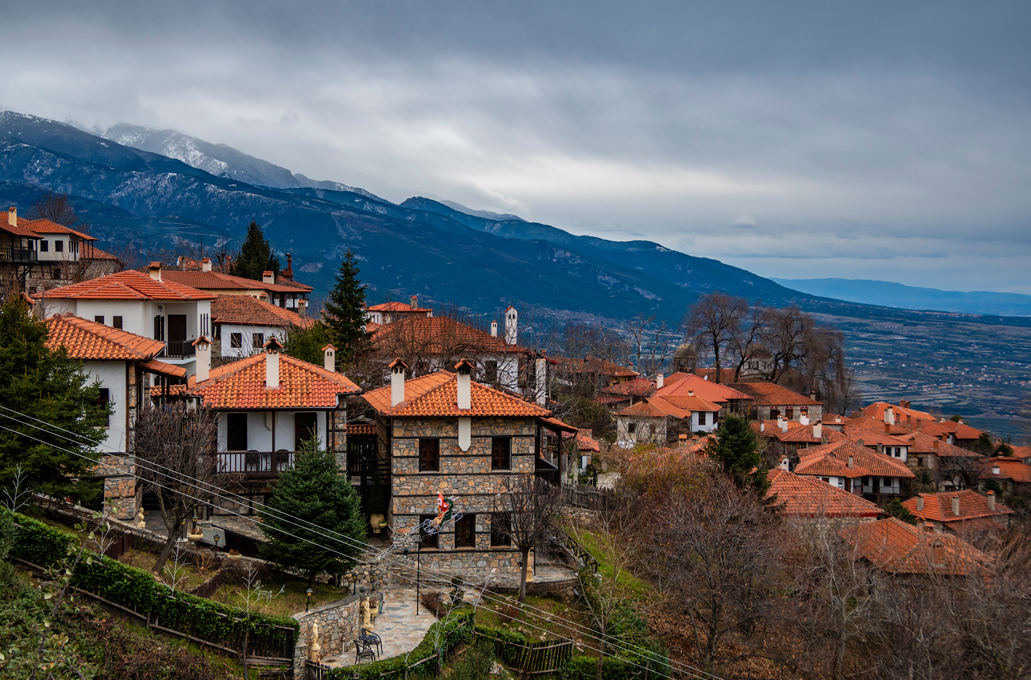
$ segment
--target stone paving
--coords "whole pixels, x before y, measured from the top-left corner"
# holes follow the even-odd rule
[[[415,615],[416,589],[411,589],[387,589],[382,591],[384,598],[383,611],[374,621],[373,632],[380,636],[383,646],[382,655],[377,652],[377,658],[387,658],[400,655],[412,650],[423,640],[429,627],[437,620],[420,602],[418,616]],[[355,655],[352,643],[341,655],[323,659],[322,663],[333,667],[353,664]]]

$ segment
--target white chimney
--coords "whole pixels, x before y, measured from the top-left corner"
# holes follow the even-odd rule
[[[496,320],[491,322],[490,331],[491,336],[496,338],[498,333],[498,324]]]
[[[998,476],[1001,474],[1001,470],[999,466],[998,465],[994,465],[992,469],[992,473],[993,475]]]
[[[952,499],[952,511],[955,516],[960,516],[960,500],[958,495],[954,495]]]
[[[921,495],[917,497],[917,510],[919,511],[923,511],[925,506],[925,501],[924,497]]]
[[[664,385],[664,375],[661,373],[659,373],[656,378],[656,389],[661,389]]]
[[[161,262],[151,262],[148,267],[149,273],[151,278],[157,281],[162,281],[161,266]]]
[[[274,277],[274,272],[270,271],[271,270],[267,270],[263,272],[263,283],[270,284],[275,284]]]
[[[405,372],[408,367],[399,357],[390,364],[391,374],[391,408],[395,407],[405,401]]]
[[[987,500],[988,506],[990,511],[995,511],[996,507],[996,495],[994,491],[987,491]]]
[[[778,413],[777,420],[777,427],[783,431],[786,431],[785,427],[786,423],[782,415]]]
[[[790,462],[788,456],[783,456],[780,462],[780,468],[785,471],[790,471]]]
[[[761,421],[760,424],[760,432],[765,432],[765,421]]]
[[[891,426],[895,424],[895,420],[893,408],[889,406],[884,409],[884,420],[885,424]]]
[[[192,343],[195,347],[196,367],[196,381],[199,383],[205,381],[209,378],[211,359],[211,346],[209,340],[203,335]]]
[[[813,438],[818,440],[822,438],[822,422],[816,422],[812,427]]]
[[[541,406],[546,407],[549,399],[547,380],[547,359],[542,357],[538,357],[535,362],[535,374],[536,382],[535,389],[536,403]]]
[[[212,272],[212,267],[211,258],[206,257],[201,260],[201,272]]]
[[[799,420],[800,424],[804,426],[810,424],[809,416],[805,414],[801,414]]]
[[[506,310],[505,315],[505,340],[506,344],[513,345],[517,344],[518,334],[517,326],[518,316],[516,309],[510,305]]]
[[[323,347],[324,359],[324,367],[326,371],[336,372],[335,361],[335,355],[336,349],[332,344],[328,344]]]
[[[693,397],[694,395],[694,390],[689,388],[688,395],[689,396]]]
[[[280,356],[279,352],[282,346],[274,335],[265,344],[266,355],[265,359],[266,375],[266,389],[278,389],[280,386]]]
[[[789,428],[789,425],[787,420],[779,419],[779,423],[780,427],[782,433],[787,433]]]
[[[457,408],[460,410],[467,410],[471,409],[471,376],[473,365],[465,359],[461,359],[454,367],[457,372]]]
[[[10,226],[17,226],[17,208],[13,206],[9,208],[8,222]]]

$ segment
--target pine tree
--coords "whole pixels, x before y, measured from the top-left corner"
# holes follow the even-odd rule
[[[306,362],[321,366],[324,361],[324,355],[323,348],[328,344],[333,344],[331,332],[327,326],[319,321],[306,328],[295,328],[290,331],[284,343],[283,353]]]
[[[720,464],[740,488],[749,488],[754,490],[760,498],[764,498],[769,486],[767,471],[762,464],[762,458],[758,450],[758,438],[745,419],[732,414],[723,420],[707,446],[706,453]]]
[[[325,320],[331,334],[332,342],[337,349],[337,358],[346,364],[352,362],[355,357],[363,351],[368,340],[368,333],[364,330],[365,324],[366,302],[365,287],[358,278],[359,272],[354,252],[347,250],[341,263],[334,287],[325,306],[327,314]]]
[[[356,564],[360,550],[355,544],[365,541],[367,522],[361,510],[357,494],[345,475],[339,469],[334,454],[321,449],[316,439],[304,441],[296,455],[294,468],[281,473],[267,504],[260,512],[263,533],[269,541],[260,548],[263,558],[281,567],[300,570],[308,579],[311,586],[319,573],[343,574]],[[297,518],[314,525],[317,529],[296,526]],[[352,540],[332,539],[334,533],[348,537]]]
[[[274,256],[270,243],[265,237],[261,228],[255,221],[251,221],[248,227],[246,236],[239,253],[235,259],[230,270],[230,274],[254,280],[262,280],[264,271],[272,271],[277,274],[279,273],[279,263],[278,258]]]
[[[96,446],[104,439],[109,408],[99,402],[99,385],[91,382],[79,363],[69,358],[66,350],[50,351],[46,346],[48,330],[45,324],[32,317],[27,304],[19,297],[11,296],[0,310],[0,408],[0,422],[6,429],[0,430],[0,487],[8,488],[20,464],[24,480],[32,491],[59,498],[71,497],[81,503],[93,500],[97,493],[96,487],[81,482],[80,478],[90,473],[101,456]],[[38,428],[39,423],[28,421],[29,416],[68,432],[49,432]]]

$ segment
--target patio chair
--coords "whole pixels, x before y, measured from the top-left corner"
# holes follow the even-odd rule
[[[379,635],[368,630],[363,629],[360,634],[359,638],[369,650],[374,646],[376,647],[380,656],[382,656],[382,641]]]
[[[354,640],[356,655],[354,665],[359,665],[362,659],[366,659],[371,662],[375,662],[377,657],[374,651],[369,646],[365,644],[359,639]]]

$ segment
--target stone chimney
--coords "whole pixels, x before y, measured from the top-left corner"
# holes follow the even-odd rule
[[[265,362],[266,372],[266,389],[278,389],[280,386],[280,352],[282,345],[274,335],[265,343],[264,348],[266,352]]]
[[[416,295],[412,295],[410,298],[410,306],[413,310],[417,308],[418,308],[418,299]]]
[[[210,342],[203,334],[192,343],[195,348],[196,368],[196,381],[199,383],[205,381],[209,378],[211,359],[211,346]]]
[[[332,344],[328,344],[323,347],[324,359],[324,367],[326,371],[336,372],[335,361],[335,355],[336,349]]]
[[[463,358],[454,367],[457,373],[457,408],[460,410],[467,410],[471,409],[471,375],[473,367],[469,361]]]
[[[161,268],[161,262],[151,262],[148,266],[149,273],[151,278],[157,281],[162,281]]]
[[[851,453],[847,458],[847,466],[850,470],[854,468],[854,457]]]
[[[925,500],[922,494],[917,497],[917,511],[923,511],[925,506]]]
[[[874,446],[876,446],[876,451],[879,453],[883,454],[883,448],[884,450],[883,444],[879,443],[878,443]]]
[[[293,281],[292,258],[291,253],[286,253],[287,263],[287,267],[280,272],[280,278],[289,281]]]
[[[887,426],[891,426],[895,424],[895,420],[893,408],[889,406],[884,409],[884,421]]]
[[[856,443],[860,446],[862,447],[865,446],[865,443],[863,439],[859,439]]]
[[[490,331],[491,336],[496,338],[498,333],[498,324],[496,320],[491,322]]]
[[[516,345],[518,338],[518,330],[517,326],[518,320],[518,314],[516,310],[513,306],[509,306],[505,312],[505,342],[509,345]]]
[[[17,208],[13,206],[9,208],[8,222],[10,226],[17,226]]]
[[[955,516],[960,516],[960,500],[958,495],[954,495],[952,499],[952,511]]]
[[[661,389],[664,385],[664,376],[661,372],[656,377],[656,389]]]
[[[996,495],[994,491],[987,491],[987,500],[988,506],[990,511],[995,511],[996,507]]]
[[[822,438],[823,433],[822,432],[822,422],[817,422],[812,426],[812,430],[813,438],[818,440]]]
[[[275,282],[274,276],[274,272],[270,271],[271,270],[267,270],[263,272],[262,278],[263,283],[270,284],[274,284]]]
[[[212,272],[212,263],[210,258],[206,257],[201,260],[201,272]]]
[[[389,366],[391,370],[391,408],[395,407],[405,401],[405,372],[408,367],[400,358],[396,358]]]
[[[535,381],[536,379],[535,390],[536,402],[539,406],[546,407],[548,403],[549,395],[547,376],[548,366],[547,359],[540,355],[535,361]]]

